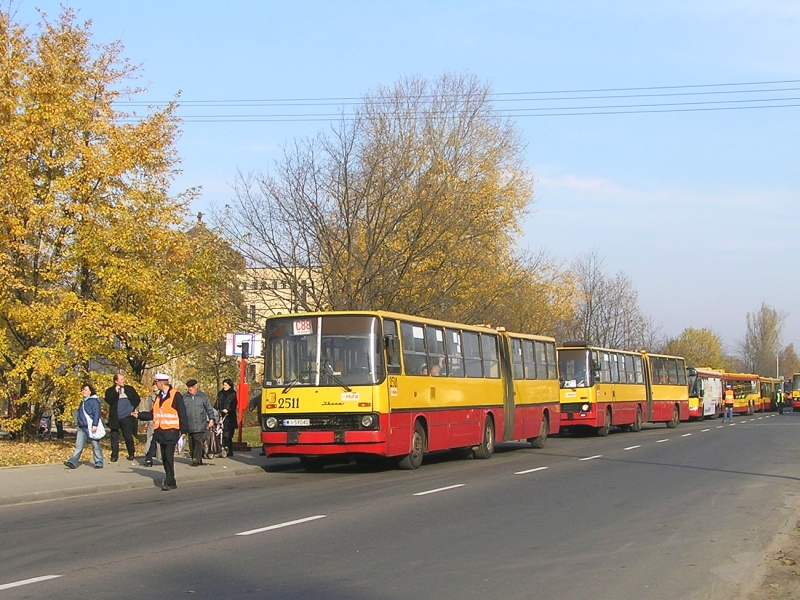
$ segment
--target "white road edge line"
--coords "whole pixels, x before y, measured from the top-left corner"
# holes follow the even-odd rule
[[[711,430],[707,428],[708,429],[702,429],[701,432],[707,432]]]
[[[521,475],[530,473],[545,470],[549,468],[545,466],[541,466],[543,467],[538,467],[530,469],[517,472],[514,473],[517,475]]]
[[[585,457],[578,460],[582,461],[586,461],[596,459],[602,457],[602,455],[595,455],[587,457]]]
[[[299,524],[324,518],[327,516],[325,515],[317,515],[305,518],[282,523],[261,528],[241,532],[236,534],[238,536],[246,536],[258,533],[277,529]]]
[[[657,440],[656,443],[661,443],[669,441],[669,439],[660,439],[662,440]]]
[[[682,434],[682,437],[687,437],[692,435],[692,433],[685,433],[687,434]]]
[[[449,486],[435,489],[416,493],[412,495],[416,496],[422,496],[439,492],[453,489],[462,487],[466,484],[457,484]]]
[[[10,583],[0,585],[0,591],[26,585],[40,582],[61,577],[63,575],[47,575],[43,576],[37,577]]]
[[[626,451],[636,449],[641,447],[641,445],[633,445],[635,446],[630,446],[623,449]]]

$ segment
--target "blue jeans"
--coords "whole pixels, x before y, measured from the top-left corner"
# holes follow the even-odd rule
[[[724,415],[723,422],[730,420],[732,423],[733,421],[733,406],[725,406],[724,411]]]
[[[94,464],[101,466],[103,465],[103,458],[101,445],[99,440],[90,439],[88,436],[88,430],[83,428],[79,427],[77,431],[75,450],[74,454],[68,461],[77,467],[83,450],[87,441],[91,441],[93,449],[93,456]]]

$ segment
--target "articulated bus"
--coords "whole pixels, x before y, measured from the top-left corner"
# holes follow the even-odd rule
[[[751,415],[757,410],[762,410],[762,406],[761,395],[759,387],[759,376],[754,374],[723,373],[723,385],[726,389],[730,385],[734,392],[734,414],[746,414]]]
[[[791,386],[791,395],[787,394],[786,398],[787,406],[790,399],[793,410],[800,410],[800,373],[796,373],[792,375]]]
[[[687,369],[689,386],[689,417],[701,420],[707,417],[715,419],[722,415],[723,409],[723,373],[706,367],[692,368]]]
[[[401,468],[418,469],[425,452],[461,448],[479,458],[490,458],[496,441],[528,440],[534,447],[542,448],[549,434],[559,432],[559,397],[555,342],[553,338],[512,333],[483,326],[471,326],[378,311],[312,313],[269,317],[265,325],[265,377],[262,395],[261,440],[267,456],[297,456],[308,471],[321,470],[329,457],[364,459],[375,456],[396,458]]]
[[[669,428],[676,427],[680,420],[688,420],[688,392],[684,358],[592,347],[582,342],[568,342],[558,349],[561,395],[561,428],[592,427],[599,436],[606,436],[611,426],[618,426],[638,432],[644,422],[665,422]]]
[[[763,377],[759,377],[759,382],[761,401],[761,407],[763,411],[771,411],[776,410],[776,391],[783,388],[783,380],[779,379]]]

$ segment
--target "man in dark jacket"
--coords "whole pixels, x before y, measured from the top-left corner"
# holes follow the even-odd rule
[[[121,430],[126,445],[127,455],[127,460],[133,461],[135,452],[134,436],[137,432],[138,425],[136,409],[140,402],[140,398],[136,390],[131,385],[125,385],[125,376],[118,372],[114,377],[114,384],[105,391],[104,401],[109,405],[108,414],[108,426],[111,431],[110,435],[111,451],[110,462],[117,462],[119,454],[119,435]]]
[[[178,488],[174,472],[174,459],[175,447],[182,434],[188,432],[188,421],[183,396],[169,384],[169,375],[158,373],[155,377],[159,392],[155,399],[153,407],[154,441],[159,444],[165,473],[165,478],[161,488],[163,492]]]
[[[199,385],[196,379],[191,379],[186,382],[187,388],[187,393],[184,397],[184,402],[186,409],[188,425],[188,433],[190,452],[192,459],[192,466],[202,466],[203,443],[206,431],[214,426],[215,413],[205,392],[199,390]]]

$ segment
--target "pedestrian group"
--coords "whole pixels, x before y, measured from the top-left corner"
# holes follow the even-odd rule
[[[111,463],[119,460],[120,432],[124,441],[127,461],[135,461],[135,438],[141,421],[146,423],[146,439],[144,447],[144,466],[151,468],[158,452],[166,475],[160,488],[165,492],[177,488],[174,466],[176,447],[182,448],[187,438],[193,467],[203,465],[204,450],[215,432],[215,425],[221,419],[222,445],[226,448],[229,456],[233,456],[233,438],[236,427],[237,396],[231,379],[224,379],[213,408],[206,393],[201,390],[196,379],[186,381],[187,393],[182,394],[170,384],[170,377],[162,372],[155,375],[152,392],[143,401],[133,386],[125,385],[125,376],[119,373],[114,376],[113,385],[105,391],[104,400],[108,407],[107,425],[110,431]],[[77,469],[84,446],[90,441],[93,449],[93,464],[95,469],[103,468],[104,464],[100,441],[106,434],[101,414],[100,400],[93,385],[85,382],[81,389],[82,399],[75,414],[77,430],[74,454],[63,464],[70,469]]]

